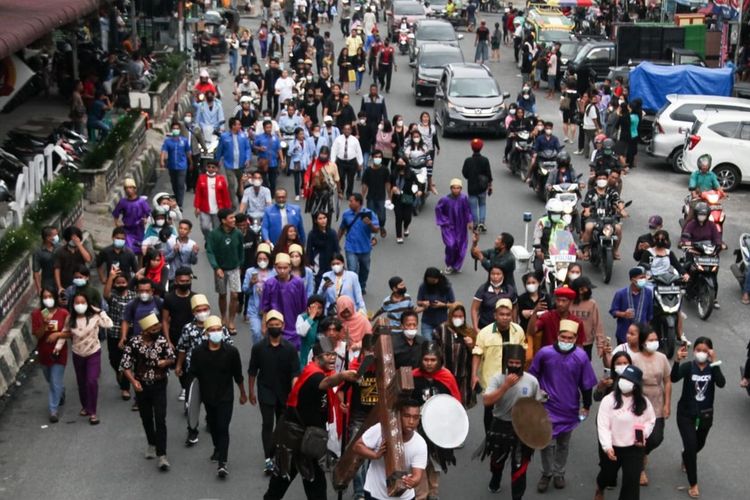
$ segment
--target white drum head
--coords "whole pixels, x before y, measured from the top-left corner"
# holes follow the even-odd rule
[[[440,448],[449,449],[454,449],[463,444],[469,432],[469,420],[466,411],[460,402],[450,395],[440,394],[432,397],[426,401],[421,410],[421,424],[425,434],[429,440]]]

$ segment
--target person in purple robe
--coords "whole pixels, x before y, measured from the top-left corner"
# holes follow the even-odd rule
[[[150,214],[150,207],[148,202],[145,198],[139,197],[135,181],[131,178],[125,178],[124,183],[125,197],[121,198],[117,204],[112,214],[117,226],[122,225],[126,233],[126,245],[137,255],[141,255],[141,244],[144,236],[146,220]]]
[[[284,253],[278,253],[275,259],[275,267],[276,275],[266,280],[264,284],[260,305],[260,309],[264,314],[271,310],[276,310],[282,313],[284,320],[283,337],[293,345],[299,352],[301,345],[301,340],[296,331],[296,324],[297,316],[307,310],[307,299],[304,281],[299,277],[291,275],[291,260],[289,255]]]
[[[553,437],[551,443],[542,450],[542,475],[536,488],[541,494],[548,489],[550,481],[554,481],[555,488],[560,489],[565,487],[564,475],[572,432],[588,415],[592,400],[592,389],[597,383],[596,375],[585,351],[576,345],[578,323],[570,320],[561,320],[557,343],[541,348],[535,356],[528,372],[538,378],[542,390],[549,396],[545,404],[553,429]]]
[[[468,197],[462,193],[463,182],[457,178],[450,180],[450,193],[439,200],[435,208],[436,224],[440,227],[442,237],[445,247],[445,275],[460,271],[468,248],[468,232],[472,230],[474,224]]]

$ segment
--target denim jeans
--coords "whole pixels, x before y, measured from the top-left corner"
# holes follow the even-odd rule
[[[375,213],[378,219],[380,228],[385,228],[386,221],[386,217],[385,200],[375,200],[367,199],[367,208]]]
[[[49,386],[48,401],[49,412],[52,414],[57,414],[59,403],[64,393],[64,375],[65,365],[58,364],[54,364],[50,366],[41,365],[43,374]]]
[[[371,257],[371,252],[363,253],[357,253],[346,251],[347,269],[358,274],[360,286],[363,293],[366,293],[366,284],[369,276]]]
[[[186,183],[187,169],[178,170],[176,169],[168,169],[172,189],[176,199],[178,205],[182,208],[186,187]]]
[[[476,45],[475,58],[475,62],[479,62],[481,63],[489,59],[489,47],[487,41],[481,41]]]
[[[238,54],[239,53],[235,50],[230,50],[229,53],[229,69],[232,76],[235,76],[237,72]]]
[[[432,325],[422,322],[420,328],[420,335],[426,339],[424,340],[431,341],[432,339],[433,332],[436,327]]]
[[[487,196],[486,192],[479,195],[469,195],[470,206],[473,218],[476,224],[484,224],[486,216],[486,200]]]
[[[262,340],[261,325],[261,315],[255,306],[254,301],[252,297],[250,297],[247,309],[247,315],[249,318],[250,332],[253,346],[254,345]]]
[[[355,90],[360,90],[362,84],[364,73],[364,71],[361,71],[355,70]]]
[[[750,271],[749,269],[746,273],[744,283],[743,291],[746,293],[750,293]]]

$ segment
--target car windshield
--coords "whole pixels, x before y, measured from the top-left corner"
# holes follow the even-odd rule
[[[420,26],[417,33],[417,39],[424,40],[447,41],[453,41],[456,37],[452,26],[448,25],[434,25],[430,26]]]
[[[462,97],[467,98],[471,97],[478,98],[484,98],[499,97],[499,91],[495,80],[490,78],[461,78],[452,80],[449,96],[454,97]]]
[[[435,68],[444,66],[451,63],[463,62],[460,51],[453,51],[451,52],[437,52],[423,53],[420,59],[420,67]]]
[[[398,17],[405,16],[411,16],[424,15],[424,8],[419,4],[415,2],[405,2],[403,3],[396,3],[394,7],[394,15]]]
[[[548,30],[544,29],[539,32],[540,41],[545,42],[566,41],[570,39],[571,32],[566,30],[553,30],[555,29]]]

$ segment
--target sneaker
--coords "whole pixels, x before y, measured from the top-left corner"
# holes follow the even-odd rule
[[[478,227],[480,232],[482,233],[486,233],[487,231],[487,229],[484,223],[480,223]]]
[[[298,195],[295,196],[295,201],[299,201],[300,200],[300,196]]]
[[[184,389],[182,389],[179,396],[178,397],[178,401],[182,401],[181,402],[185,401],[186,397],[186,390]]]
[[[496,493],[500,492],[501,488],[500,484],[502,475],[498,473],[493,473],[490,481],[488,487],[489,493]]]
[[[223,463],[219,463],[219,465],[217,469],[217,476],[222,479],[226,478],[228,475],[228,469],[226,463],[221,462]]]
[[[408,229],[405,229],[403,233],[404,237],[409,237],[410,233]]]
[[[543,475],[540,479],[537,485],[537,490],[539,493],[543,493],[547,491],[551,480],[551,476],[545,476]]]
[[[403,238],[397,238],[396,240],[397,244],[403,244],[404,240]]]
[[[168,460],[167,459],[166,455],[163,455],[158,457],[158,467],[161,471],[165,472],[169,470],[170,468],[170,464]]]
[[[561,489],[565,488],[566,484],[565,480],[563,476],[555,476],[553,480],[554,487],[557,489]]]
[[[49,422],[52,423],[57,423],[59,420],[58,414],[56,413],[51,413],[49,416]]]
[[[218,461],[218,452],[215,448],[210,458],[210,461],[213,463],[217,463]]]
[[[148,445],[146,450],[144,456],[147,459],[152,459],[156,458],[156,447],[152,445]]]
[[[581,155],[583,154],[583,150],[578,150],[573,153],[576,155]]]
[[[719,310],[721,307],[718,300],[715,300],[714,303],[714,309],[715,309]]]
[[[449,275],[453,274],[454,271],[452,267],[448,266],[448,268],[447,266],[443,272],[444,275]]]
[[[273,463],[271,459],[267,458],[266,460],[265,458],[264,469],[263,468],[265,475],[271,475],[273,472]]]
[[[185,444],[187,447],[191,447],[196,444],[197,444],[199,440],[198,438],[199,432],[196,430],[189,429],[191,430],[188,430],[188,434],[186,439]]]

